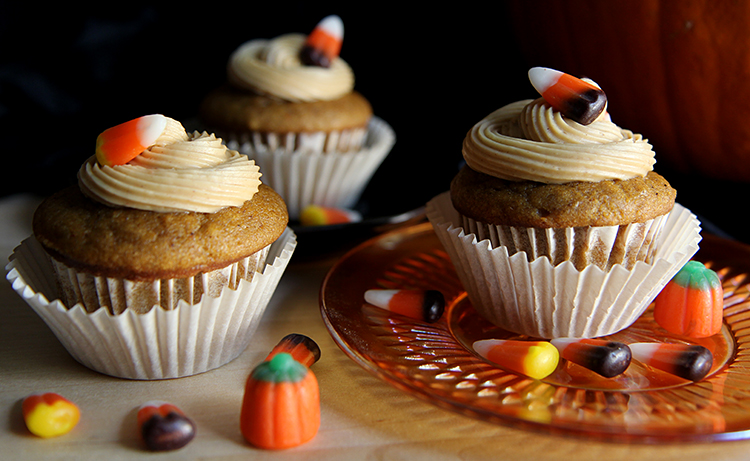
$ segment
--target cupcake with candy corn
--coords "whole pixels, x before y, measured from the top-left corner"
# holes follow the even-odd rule
[[[311,204],[339,208],[351,208],[357,201],[362,191],[395,142],[395,135],[388,124],[374,115],[369,101],[354,89],[354,73],[347,63],[339,57],[343,39],[344,25],[336,15],[325,17],[309,35],[291,33],[272,39],[255,39],[242,44],[230,57],[227,68],[228,80],[225,85],[209,93],[200,104],[201,122],[225,138],[231,147],[254,158],[266,175],[268,183],[285,198],[292,219],[297,219],[302,209]]]
[[[632,325],[666,283],[698,249],[700,225],[694,215],[675,202],[676,192],[663,177],[653,171],[654,153],[646,139],[614,124],[606,110],[606,95],[596,84],[547,68],[533,68],[528,75],[542,97],[508,104],[479,121],[467,134],[462,150],[466,165],[451,182],[450,191],[440,195],[428,203],[428,216],[450,256],[476,310],[491,322],[510,331],[543,338],[604,336]]]
[[[45,198],[33,215],[33,235],[14,250],[8,276],[14,287],[47,323],[75,359],[93,369],[109,375],[139,379],[173,378],[203,372],[228,362],[244,350],[296,246],[296,237],[287,227],[288,217],[283,199],[260,180],[259,166],[245,156],[226,147],[220,138],[206,132],[187,133],[179,122],[159,114],[135,119],[104,131],[96,141],[96,154],[85,161],[78,174],[79,184]]]

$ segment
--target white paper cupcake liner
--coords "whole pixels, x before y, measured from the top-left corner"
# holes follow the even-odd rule
[[[192,305],[181,300],[173,310],[154,308],[145,314],[137,314],[130,310],[118,315],[111,315],[107,309],[100,309],[88,314],[79,303],[69,309],[58,299],[55,275],[46,253],[33,237],[26,239],[16,248],[6,269],[6,276],[13,288],[41,317],[72,356],[84,366],[111,376],[133,379],[160,379],[184,377],[204,372],[228,363],[246,349],[257,326],[296,247],[296,236],[288,227],[280,238],[270,246],[267,262],[262,272],[255,274],[251,281],[241,280],[236,289],[225,288],[218,297],[203,296],[200,302]]]
[[[700,224],[696,216],[679,204],[668,214],[656,242],[657,246],[650,263],[637,261],[630,270],[618,263],[606,272],[593,264],[580,271],[569,261],[554,265],[545,255],[528,261],[525,251],[510,255],[504,246],[493,247],[488,239],[477,240],[475,234],[464,231],[459,213],[453,208],[448,191],[432,199],[427,205],[426,212],[440,241],[449,255],[473,306],[479,314],[494,324],[509,331],[540,338],[579,337],[597,337],[612,334],[628,327],[638,319],[654,298],[684,264],[697,252],[700,235]]]
[[[373,116],[369,124],[363,147],[356,151],[342,152],[325,152],[321,150],[298,150],[290,151],[283,148],[269,149],[262,144],[256,145],[250,140],[225,139],[229,148],[236,150],[255,160],[263,174],[262,181],[280,194],[286,202],[290,218],[296,220],[304,208],[311,204],[328,207],[343,208],[352,208],[357,202],[362,192],[395,143],[395,132],[385,121]]]
[[[157,305],[166,310],[173,309],[182,301],[192,304],[198,303],[204,294],[213,297],[219,297],[224,288],[237,289],[240,280],[251,281],[255,274],[263,270],[270,245],[253,254],[225,267],[186,278],[145,281],[134,281],[125,279],[97,276],[76,270],[50,257],[50,261],[57,277],[61,300],[64,305],[71,306],[80,303],[88,313],[100,308],[107,308],[111,314],[117,315],[130,308],[139,313],[144,313]]]
[[[565,228],[535,228],[494,225],[480,222],[465,216],[461,216],[461,224],[467,233],[471,233],[477,236],[477,240],[489,240],[492,248],[504,246],[510,255],[524,251],[529,262],[541,256],[547,256],[554,266],[564,261],[571,261],[578,271],[593,263],[606,272],[616,264],[620,264],[631,270],[636,261],[650,262],[657,248],[657,238],[667,218],[666,214],[645,222],[616,226]]]

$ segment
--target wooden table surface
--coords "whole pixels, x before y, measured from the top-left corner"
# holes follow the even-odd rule
[[[0,459],[99,460],[165,459],[238,460],[243,459],[424,460],[617,460],[745,460],[750,458],[750,441],[653,445],[611,443],[532,432],[480,421],[442,409],[413,397],[372,376],[346,356],[332,340],[321,319],[318,296],[322,280],[335,260],[304,261],[292,258],[250,347],[237,359],[216,370],[192,377],[159,381],[133,381],[114,378],[93,372],[73,360],[38,316],[13,291],[6,281],[0,287]],[[264,451],[246,445],[239,431],[238,420],[245,379],[250,371],[282,336],[294,332],[311,336],[322,348],[322,359],[313,366],[321,391],[321,428],[316,437],[306,445],[283,451]],[[135,409],[147,400],[167,400],[178,406],[197,423],[197,436],[189,445],[175,452],[153,453],[144,450],[136,434]],[[21,414],[21,401],[26,395],[43,391],[58,392],[79,405],[83,417],[73,432],[54,439],[40,439],[27,432]],[[7,256],[18,242],[30,234],[30,217],[37,201],[32,197],[16,196],[0,200],[0,251]]]

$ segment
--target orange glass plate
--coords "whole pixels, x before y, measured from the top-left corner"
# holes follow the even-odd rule
[[[452,411],[491,422],[526,429],[614,441],[650,443],[750,439],[750,292],[748,287],[750,268],[750,246],[705,235],[696,258],[720,273],[725,293],[724,325],[720,334],[701,340],[690,340],[669,334],[654,323],[651,308],[631,327],[608,338],[626,343],[641,341],[697,342],[713,351],[715,364],[707,377],[696,384],[633,361],[626,372],[609,380],[563,359],[555,372],[544,380],[534,380],[502,369],[475,354],[469,346],[478,339],[520,337],[492,325],[476,314],[449,260],[428,222],[379,236],[349,251],[329,272],[322,285],[320,296],[322,317],[333,339],[346,354],[368,371],[405,392]],[[441,321],[431,324],[403,317],[364,303],[363,293],[370,288],[417,288],[441,290],[447,299],[446,311]]]

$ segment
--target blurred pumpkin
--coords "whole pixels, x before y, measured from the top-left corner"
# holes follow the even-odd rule
[[[725,180],[750,181],[750,41],[750,1],[719,2],[711,0],[635,0],[631,1],[555,0],[543,1],[511,0],[508,4],[516,39],[527,66],[551,67],[581,77],[590,77],[606,91],[613,121],[623,127],[643,134],[654,146],[658,167],[665,166],[678,172]]]

